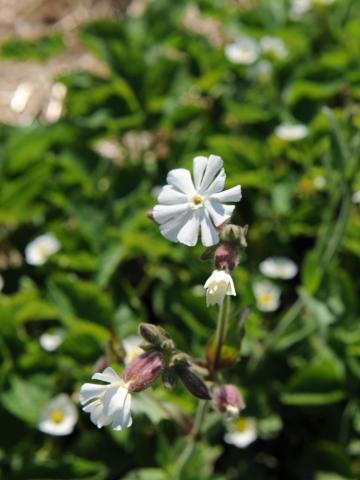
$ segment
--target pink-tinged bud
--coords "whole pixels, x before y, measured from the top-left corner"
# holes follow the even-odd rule
[[[126,368],[123,375],[123,379],[128,386],[129,392],[139,392],[144,390],[151,386],[164,370],[165,364],[162,353],[158,351],[150,351],[142,354],[131,362]]]
[[[236,386],[231,384],[226,384],[228,385],[223,385],[214,389],[213,396],[213,402],[214,406],[220,413],[224,414],[229,417],[235,418],[239,415],[240,411],[245,408],[245,404],[239,390]]]
[[[239,250],[237,245],[233,243],[225,242],[217,247],[215,251],[214,257],[215,265],[216,269],[220,270],[224,270],[230,272],[238,265],[239,259]]]
[[[211,399],[208,389],[204,382],[187,367],[188,366],[178,365],[175,369],[178,376],[183,384],[191,394],[200,399],[207,400]]]

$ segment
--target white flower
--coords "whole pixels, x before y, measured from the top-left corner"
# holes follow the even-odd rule
[[[260,80],[266,81],[270,79],[273,73],[273,67],[270,61],[266,59],[263,59],[256,63],[252,68],[251,72],[251,76],[256,78]]]
[[[323,190],[326,186],[326,181],[325,177],[321,175],[318,175],[313,178],[313,183],[316,189],[319,190]]]
[[[224,436],[224,441],[238,448],[245,448],[256,440],[258,436],[257,431],[255,420],[252,418],[241,418],[233,423],[231,428],[229,430]]]
[[[273,283],[269,281],[266,280],[257,282],[253,285],[253,289],[256,300],[257,308],[262,311],[267,312],[271,312],[277,310],[280,304],[280,298],[281,290]]]
[[[295,141],[300,140],[304,138],[308,135],[308,129],[305,125],[301,124],[295,124],[297,125],[289,124],[283,124],[278,126],[275,130],[275,134],[281,139],[285,141]]]
[[[197,244],[199,229],[201,230],[201,239],[204,246],[212,246],[219,242],[219,238],[215,226],[218,227],[228,220],[232,215],[235,205],[224,205],[220,202],[238,202],[241,198],[241,189],[240,184],[223,192],[226,177],[221,157],[210,155],[210,157],[200,156],[193,158],[193,169],[194,183],[188,170],[182,168],[171,170],[167,176],[167,185],[162,188],[158,198],[159,205],[154,206],[153,217],[160,226],[160,230],[163,236],[172,241],[184,243],[189,246],[193,246]]]
[[[269,257],[260,263],[259,268],[262,273],[267,276],[271,278],[290,279],[296,276],[298,272],[298,268],[295,262],[288,258],[284,257]]]
[[[352,202],[357,205],[360,205],[360,190],[356,191],[355,191],[352,196]]]
[[[0,292],[3,290],[4,286],[4,280],[2,276],[0,274]]]
[[[281,38],[268,36],[264,36],[260,41],[260,45],[261,49],[264,53],[272,55],[280,60],[285,59],[288,55],[288,50],[285,45]]]
[[[48,403],[41,414],[38,424],[38,429],[44,433],[57,436],[62,436],[71,434],[78,419],[77,409],[67,394],[59,394]]]
[[[229,295],[236,296],[234,284],[231,275],[227,273],[223,270],[214,270],[213,272],[206,282],[203,288],[207,289],[206,294],[206,298],[207,306],[216,304],[221,305],[224,299],[225,295]]]
[[[50,234],[45,234],[38,237],[27,245],[25,249],[25,254],[26,262],[31,265],[43,265],[51,255],[57,252],[60,248],[60,243],[54,235]]]
[[[112,424],[113,429],[118,431],[130,427],[132,423],[131,412],[131,395],[128,390],[127,384],[118,375],[111,367],[107,367],[102,373],[95,373],[91,379],[102,381],[108,384],[102,385],[91,383],[87,383],[82,386],[80,392],[80,403],[86,406],[82,407],[84,411],[90,413],[91,421],[99,428],[107,425]]]
[[[311,1],[313,0],[293,0],[291,6],[290,13],[290,17],[295,20],[300,20],[311,8]]]
[[[236,41],[225,46],[224,52],[227,59],[231,62],[235,64],[249,65],[255,63],[259,56],[260,50],[258,45],[256,41],[248,37],[239,37]]]
[[[45,351],[52,352],[56,350],[61,344],[63,341],[64,334],[61,330],[57,330],[50,333],[45,333],[40,336],[39,341],[39,342],[41,346]]]
[[[133,360],[143,353],[144,353],[144,351],[140,346],[143,341],[142,337],[141,337],[137,335],[134,335],[127,337],[122,340],[123,347],[125,351],[125,360],[124,358],[125,365],[127,365]]]

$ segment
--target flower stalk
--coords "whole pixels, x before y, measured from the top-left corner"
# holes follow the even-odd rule
[[[225,296],[219,308],[218,322],[217,325],[215,341],[215,353],[213,367],[215,371],[219,366],[221,358],[221,350],[225,340],[228,322],[229,304],[229,297]]]

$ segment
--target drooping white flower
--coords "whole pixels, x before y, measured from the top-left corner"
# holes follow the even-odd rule
[[[300,140],[304,138],[308,135],[308,129],[305,125],[301,124],[283,124],[276,127],[275,132],[276,136],[285,141],[296,141]]]
[[[355,191],[352,196],[352,202],[357,205],[360,205],[360,190],[356,191]]]
[[[41,346],[45,351],[52,352],[56,350],[61,344],[63,342],[64,334],[62,330],[55,330],[55,331],[48,333],[47,332],[42,334],[39,338],[39,342]]]
[[[244,36],[242,37],[238,37],[236,41],[225,46],[224,52],[226,57],[230,62],[235,64],[250,65],[256,62],[259,56],[260,50],[257,42],[249,37]]]
[[[44,433],[56,436],[63,436],[71,434],[73,431],[78,418],[78,413],[75,406],[67,394],[59,394],[50,401],[45,407],[41,414],[38,424],[38,429]]]
[[[142,354],[144,351],[140,346],[143,341],[142,337],[141,337],[137,335],[132,335],[128,337],[127,337],[122,340],[122,344],[125,351],[125,356],[124,361],[126,366],[127,365],[133,360]]]
[[[280,288],[270,281],[265,280],[254,283],[253,288],[254,293],[256,301],[257,308],[264,312],[271,312],[277,310],[280,304],[280,298],[281,292]]]
[[[60,248],[60,244],[56,237],[52,234],[45,234],[38,237],[28,244],[25,249],[25,254],[26,262],[31,265],[43,265],[51,255],[57,252]]]
[[[95,373],[91,378],[105,383],[106,384],[85,383],[80,390],[80,403],[84,406],[82,410],[90,414],[90,420],[99,428],[111,424],[114,430],[120,431],[131,426],[132,422],[131,411],[131,395],[125,382],[111,367],[107,367],[102,373]]]
[[[3,290],[4,286],[4,280],[1,274],[0,277],[0,292]]]
[[[204,286],[206,290],[206,298],[207,306],[218,304],[219,306],[223,302],[225,295],[229,295],[236,296],[236,293],[232,277],[228,273],[223,270],[214,270],[210,277],[207,280]]]
[[[298,272],[298,268],[295,262],[288,258],[284,257],[269,257],[260,263],[259,268],[262,273],[267,276],[271,278],[290,279],[296,276]]]
[[[267,54],[271,55],[280,60],[285,59],[288,55],[288,50],[285,45],[284,41],[281,38],[277,37],[268,36],[264,36],[260,41],[260,46],[262,51]]]
[[[225,205],[221,202],[238,202],[241,198],[241,185],[223,191],[226,177],[222,159],[214,154],[209,157],[199,156],[193,159],[193,171],[194,183],[189,171],[181,168],[172,170],[167,174],[167,185],[162,188],[158,198],[159,204],[153,208],[153,219],[160,224],[160,230],[163,236],[171,241],[178,242],[191,246],[196,245],[200,228],[201,232],[201,240],[204,246],[212,246],[219,242],[219,238],[216,229],[230,218],[236,205]]]
[[[232,424],[229,428],[227,432],[224,436],[224,440],[225,442],[238,448],[245,448],[252,443],[258,438],[258,436],[255,419],[248,417],[244,418],[241,418]]]

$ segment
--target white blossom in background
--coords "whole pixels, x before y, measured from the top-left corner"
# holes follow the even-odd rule
[[[355,191],[352,196],[352,202],[357,205],[360,205],[360,190],[356,191]]]
[[[67,93],[67,89],[65,85],[57,81],[51,88],[49,100],[47,105],[44,109],[44,116],[45,120],[49,123],[54,123],[58,121],[62,115],[64,102]]]
[[[16,89],[11,99],[10,106],[11,110],[12,110],[16,113],[23,113],[26,108],[29,102],[33,89],[33,84],[29,82],[21,82]]]
[[[275,132],[276,136],[285,141],[297,141],[305,138],[308,134],[308,129],[306,125],[300,124],[283,124],[276,127]]]
[[[263,53],[269,54],[280,60],[285,59],[288,55],[288,50],[285,45],[284,41],[281,38],[269,36],[264,36],[260,41],[260,46]]]
[[[137,335],[133,335],[128,337],[127,337],[122,340],[122,344],[125,351],[125,356],[124,361],[126,366],[127,365],[133,360],[143,353],[144,353],[144,351],[140,346],[143,342],[143,338]]]
[[[98,380],[106,384],[85,383],[80,390],[80,402],[83,407],[83,411],[90,413],[90,420],[99,428],[111,424],[114,430],[120,431],[131,426],[132,422],[131,411],[131,395],[125,382],[111,367],[107,367],[102,373],[95,373],[92,377],[93,380]]]
[[[219,240],[216,228],[231,218],[235,205],[225,205],[221,202],[238,202],[241,198],[241,185],[223,191],[226,177],[223,167],[223,160],[219,156],[211,155],[210,157],[200,156],[193,158],[193,171],[194,183],[189,171],[182,168],[171,170],[167,176],[167,185],[163,187],[158,197],[159,204],[153,208],[153,219],[160,224],[160,230],[163,236],[169,240],[182,243],[189,246],[195,246],[198,240],[199,229],[201,233],[201,240],[204,246],[211,246],[217,244]]]
[[[256,63],[252,68],[250,73],[252,77],[254,77],[259,80],[267,81],[272,78],[273,72],[273,67],[270,61],[266,59],[263,59]]]
[[[305,15],[305,14],[309,12],[311,8],[311,0],[293,0],[291,4],[290,13],[290,17],[294,20],[301,20]]]
[[[313,178],[313,183],[316,189],[320,191],[325,189],[326,185],[326,179],[325,177],[321,175],[318,175]]]
[[[60,248],[60,244],[56,237],[52,234],[45,234],[38,237],[27,245],[25,249],[25,254],[26,262],[31,265],[43,265],[48,259],[51,255],[57,252]]]
[[[4,286],[4,280],[1,274],[0,277],[0,292],[3,290]]]
[[[260,53],[260,49],[258,43],[254,40],[248,37],[243,36],[238,38],[233,42],[225,46],[224,52],[226,57],[231,63],[245,65],[250,65],[256,62],[258,58]]]
[[[223,270],[214,270],[210,277],[207,280],[204,286],[206,290],[206,300],[207,306],[218,304],[219,306],[224,301],[225,295],[229,295],[236,296],[236,293],[232,277],[228,273]]]
[[[269,257],[260,263],[259,268],[261,272],[266,276],[271,278],[284,279],[291,279],[296,276],[298,272],[298,268],[295,262],[289,258],[283,257]]]
[[[58,349],[62,342],[63,342],[64,334],[62,330],[56,330],[54,331],[49,333],[47,332],[43,334],[39,337],[39,342],[41,346],[45,351],[52,352]]]
[[[63,436],[71,434],[73,431],[78,418],[78,413],[75,406],[67,394],[59,394],[50,401],[44,408],[41,414],[38,424],[38,429],[44,433],[56,436]]]
[[[265,280],[254,283],[253,289],[256,301],[257,308],[264,312],[270,312],[274,311],[278,309],[280,305],[280,298],[281,292],[280,288],[273,283]]]
[[[248,417],[244,418],[241,418],[232,424],[229,428],[227,432],[224,436],[224,440],[225,442],[238,448],[245,448],[252,443],[258,438],[258,436],[255,419]]]

